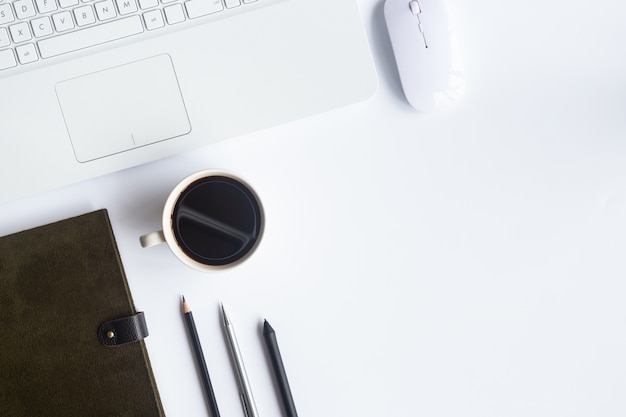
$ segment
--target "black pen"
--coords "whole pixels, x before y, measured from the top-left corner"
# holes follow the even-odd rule
[[[287,417],[297,417],[297,413],[290,388],[278,346],[274,329],[270,325],[266,319],[264,323],[263,333],[264,339],[269,355],[273,370],[279,389],[282,402],[284,407],[284,411]]]
[[[202,350],[193,317],[190,307],[183,296],[182,298],[184,315],[186,323],[191,339],[197,363],[200,369],[201,375],[211,414],[212,417],[220,417],[215,396]]]

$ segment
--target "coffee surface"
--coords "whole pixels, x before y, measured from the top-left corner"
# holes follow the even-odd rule
[[[225,176],[213,176],[198,180],[189,185],[181,194],[174,208],[172,222],[174,235],[182,251],[195,261],[208,265],[225,265],[241,259],[252,249],[260,236],[262,216],[260,205],[252,192],[241,182]]]

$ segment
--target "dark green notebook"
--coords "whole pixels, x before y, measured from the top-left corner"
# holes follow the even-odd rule
[[[135,315],[135,310],[106,210],[94,212],[0,238],[0,417],[68,417],[75,416],[86,417],[156,417],[164,415],[143,339],[109,348],[97,337],[102,323]]]

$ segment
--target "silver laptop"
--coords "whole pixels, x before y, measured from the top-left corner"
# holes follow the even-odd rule
[[[0,0],[0,202],[13,198],[162,158],[182,151],[366,99],[374,93],[378,83],[359,11],[354,0]]]

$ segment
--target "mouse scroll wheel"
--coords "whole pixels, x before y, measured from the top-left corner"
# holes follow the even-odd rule
[[[418,1],[414,0],[413,0],[409,2],[409,6],[412,13],[412,14],[417,15],[422,12],[421,11]]]

